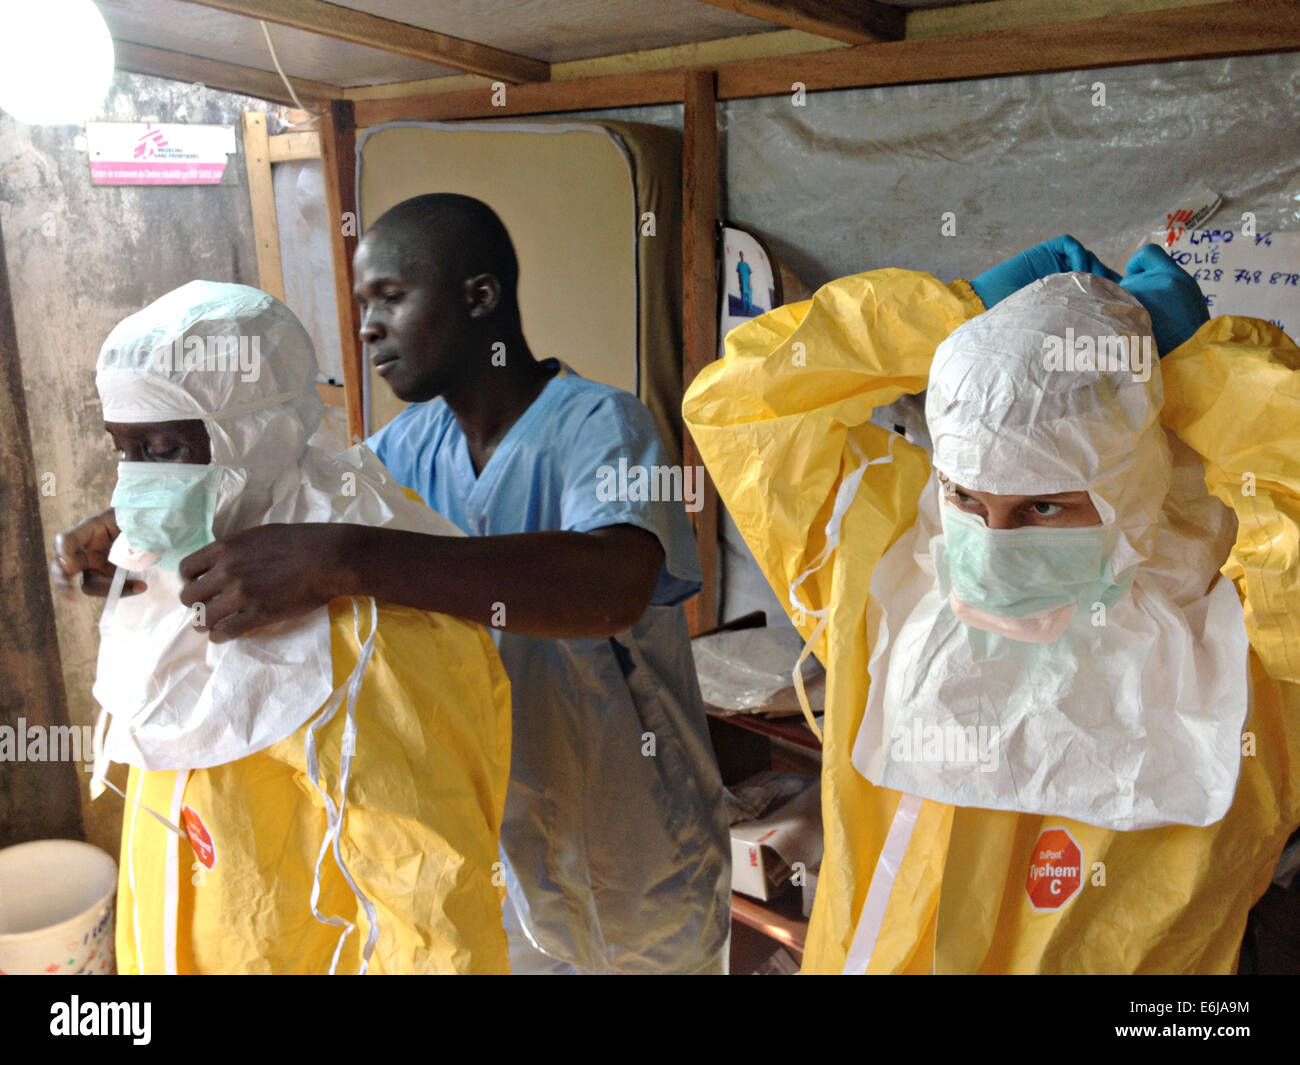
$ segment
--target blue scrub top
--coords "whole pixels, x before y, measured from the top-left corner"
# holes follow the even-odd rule
[[[683,602],[700,589],[702,575],[682,498],[686,485],[670,476],[667,456],[649,411],[629,393],[586,380],[557,363],[558,373],[506,434],[479,476],[474,474],[466,440],[444,400],[410,406],[368,442],[396,479],[472,536],[563,530],[581,532],[618,524],[632,524],[656,535],[666,555],[651,603],[630,630],[602,638],[550,640],[491,630],[512,685],[512,772],[500,834],[506,886],[529,945],[578,971],[638,973],[713,971],[727,941],[730,912],[729,840],[722,790],[694,668]],[[510,931],[514,972],[550,971],[526,968],[517,933]],[[692,477],[691,496],[703,489]]]
[[[627,523],[655,534],[666,554],[651,604],[666,606],[685,601],[698,592],[703,582],[694,539],[677,485],[702,500],[702,478],[672,479],[673,499],[641,499],[641,495],[660,495],[669,478],[651,475],[668,468],[669,460],[650,412],[628,392],[582,378],[555,359],[546,362],[560,366],[557,373],[500,442],[484,469],[476,477],[463,432],[442,398],[410,406],[366,442],[400,483],[418,493],[427,504],[471,535],[500,535],[554,530],[582,532]]]

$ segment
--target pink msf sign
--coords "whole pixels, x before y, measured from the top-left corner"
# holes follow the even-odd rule
[[[93,183],[99,185],[184,185],[220,183],[230,155],[235,151],[234,128],[225,126],[141,123],[87,123],[87,142]]]

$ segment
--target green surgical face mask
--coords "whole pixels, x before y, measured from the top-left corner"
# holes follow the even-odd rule
[[[125,462],[119,462],[117,484],[111,500],[118,526],[132,549],[160,556],[157,565],[174,572],[183,558],[215,540],[212,525],[217,503],[220,466],[157,462]]]
[[[1058,637],[1079,604],[1088,609],[1095,603],[1114,604],[1128,585],[1113,582],[1110,565],[1111,531],[1107,526],[1059,528],[1032,526],[1009,530],[990,530],[981,519],[944,503],[941,511],[945,536],[944,567],[957,614],[970,624],[1029,642],[1046,642],[1044,636]],[[997,624],[981,624],[983,616],[1006,620]],[[971,608],[964,616],[960,606]]]

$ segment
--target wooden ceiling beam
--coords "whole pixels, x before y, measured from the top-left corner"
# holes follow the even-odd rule
[[[196,4],[255,19],[263,20],[432,63],[513,83],[544,82],[550,79],[550,65],[545,62],[319,0],[183,0]]]
[[[1157,11],[1162,9],[1183,8],[1219,2],[1223,0],[1054,0],[1050,4],[1039,0],[984,0],[984,2],[968,2],[946,7],[909,9],[907,16],[907,39],[962,35],[1008,29],[1020,29],[1035,25],[1051,24]]]
[[[275,73],[119,40],[114,40],[114,47],[117,69],[200,84],[214,88],[243,94],[266,100],[288,104],[293,102],[281,78]],[[343,89],[334,85],[296,77],[291,80],[295,90],[304,102],[320,104],[343,95]]]
[[[1247,0],[972,35],[832,49],[815,53],[724,63],[716,66],[718,99],[787,95],[798,82],[809,91],[928,82],[1300,50],[1300,6],[1292,0]],[[622,107],[682,100],[681,72],[665,71],[590,78],[511,88],[504,106],[495,106],[488,88],[356,101],[357,126],[367,127],[398,119],[439,120]]]
[[[769,22],[854,45],[868,44],[903,39],[907,13],[902,9],[872,0],[701,0],[710,5]]]
[[[551,83],[620,74],[624,75],[667,70],[712,69],[725,62],[821,51],[846,47],[839,42],[788,29],[776,29],[771,31],[572,61],[559,61],[551,64]],[[482,88],[487,81],[479,76],[462,74],[434,78],[344,88],[346,99],[368,100]]]
[[[488,87],[444,93],[427,93],[414,96],[355,101],[357,127],[368,127],[398,119],[437,121],[484,117],[498,117],[681,102],[683,91],[682,71],[657,71],[636,74],[612,75],[570,81],[512,87],[501,98]]]
[[[763,32],[551,64],[551,82],[569,81],[613,74],[631,74],[652,71],[718,68],[721,64],[748,59],[776,58],[846,47],[843,43],[797,30],[781,28]],[[1013,30],[1046,23],[1059,23],[1220,3],[1224,0],[1058,0],[1047,6],[1040,0],[990,0],[951,7],[910,9],[906,21],[906,39]],[[455,92],[482,87],[485,81],[478,76],[464,74],[344,88],[346,99],[367,100]]]
[[[1169,9],[952,37],[939,37],[829,50],[812,55],[730,63],[718,66],[718,99],[734,99],[790,93],[792,84],[801,83],[807,91],[991,77],[1300,50],[1300,6],[1293,0],[1241,0],[1200,6]]]

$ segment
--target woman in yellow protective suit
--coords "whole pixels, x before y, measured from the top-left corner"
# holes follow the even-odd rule
[[[804,972],[1232,972],[1250,907],[1264,891],[1300,812],[1293,767],[1300,761],[1300,349],[1280,330],[1258,319],[1216,318],[1169,341],[1168,305],[1182,290],[1069,272],[1043,278],[989,310],[967,281],[945,284],[925,273],[883,269],[828,283],[809,301],[777,309],[731,332],[725,359],[701,372],[683,403],[687,423],[734,519],[794,622],[828,670],[823,781],[824,852]],[[933,455],[869,420],[874,410],[924,390]],[[1153,322],[1165,359],[1148,357]]]
[[[96,375],[107,426],[123,456],[112,504],[120,534],[107,558],[118,567],[103,619],[95,694],[104,709],[96,740],[95,792],[110,761],[130,763],[118,899],[118,968],[127,973],[508,972],[499,890],[498,842],[509,768],[509,684],[491,641],[480,628],[451,618],[369,600],[334,599],[326,609],[238,640],[214,643],[182,601],[181,562],[213,540],[261,523],[346,521],[455,535],[454,527],[404,493],[363,445],[330,459],[308,442],[322,419],[311,340],[289,310],[265,293],[242,286],[193,281],[118,324],[101,351]],[[121,595],[128,569],[144,581],[139,594]]]

